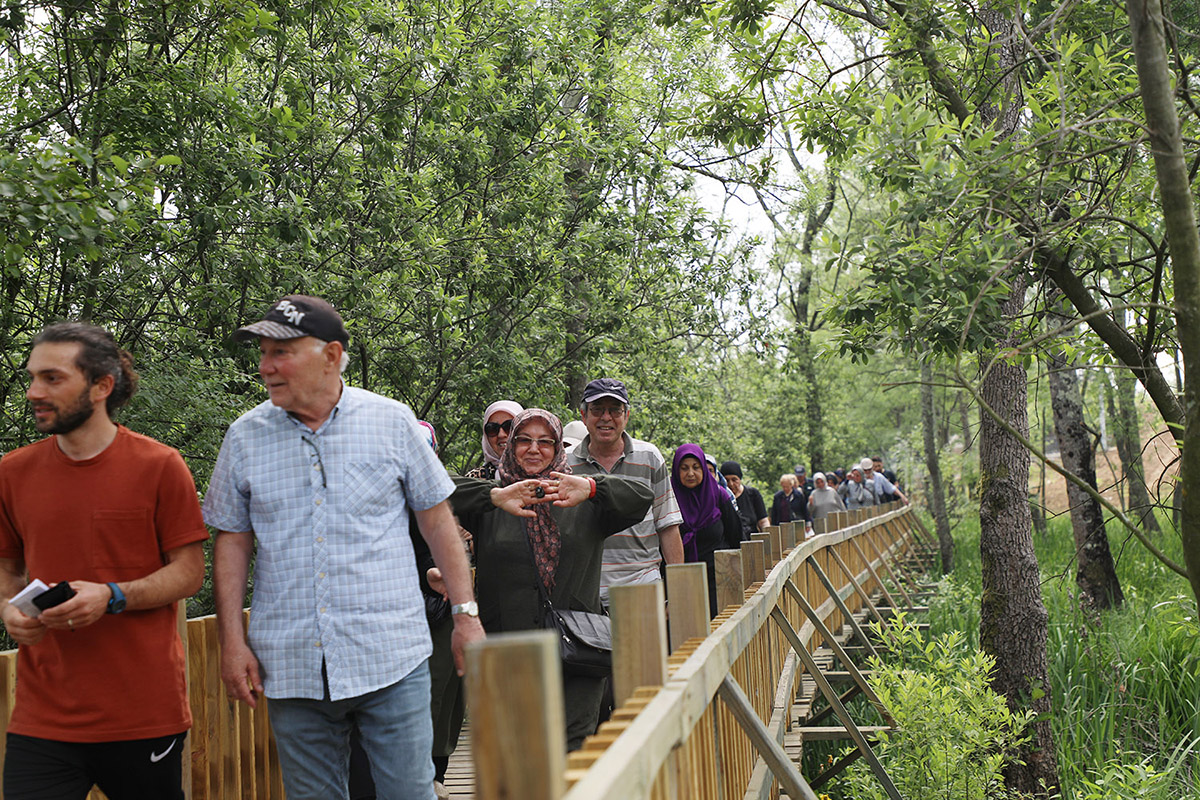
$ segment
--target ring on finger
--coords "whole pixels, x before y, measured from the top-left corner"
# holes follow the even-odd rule
[[[69,628],[73,631],[74,630],[73,621],[70,617],[67,621],[68,623]]]

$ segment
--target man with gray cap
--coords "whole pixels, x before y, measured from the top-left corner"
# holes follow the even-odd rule
[[[863,484],[871,493],[873,500],[872,505],[881,505],[887,502],[894,496],[906,505],[909,501],[900,490],[880,472],[874,471],[872,458],[864,457],[859,463],[858,468],[863,474]]]
[[[349,337],[339,314],[324,299],[292,294],[274,304],[262,320],[238,329],[235,339],[259,339],[259,370],[270,399],[242,415],[227,431],[204,502],[205,521],[218,530],[213,559],[222,677],[230,697],[255,706],[258,695],[267,695],[288,800],[344,798],[347,791],[350,729],[357,727],[370,762],[378,798],[434,798],[428,659],[431,647],[407,524],[410,507],[444,577],[455,621],[451,647],[461,674],[464,645],[484,637],[472,591],[468,566],[447,501],[454,487],[407,405],[343,383]],[[252,551],[256,557],[250,634],[243,631],[242,608]]]
[[[592,381],[585,387],[580,413],[588,434],[568,454],[568,463],[573,473],[579,475],[613,474],[634,478],[650,486],[656,498],[643,521],[608,538],[605,544],[601,576],[601,599],[607,607],[609,586],[648,583],[661,578],[661,563],[683,563],[684,557],[680,528],[682,518],[670,482],[670,471],[656,445],[632,437],[625,432],[629,417],[629,399],[625,385],[617,379],[601,378]]]

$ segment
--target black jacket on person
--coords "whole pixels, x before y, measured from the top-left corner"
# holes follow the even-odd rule
[[[743,492],[735,501],[738,513],[742,523],[743,540],[748,540],[751,533],[758,532],[758,520],[768,517],[764,501],[758,489],[743,484]]]

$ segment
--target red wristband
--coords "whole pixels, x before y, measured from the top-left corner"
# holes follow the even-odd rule
[[[597,490],[597,486],[596,482],[594,478],[588,477],[590,484],[590,491],[588,499],[592,499],[595,497]]]

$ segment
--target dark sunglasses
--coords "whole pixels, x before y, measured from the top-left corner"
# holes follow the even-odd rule
[[[501,431],[507,433],[511,431],[512,423],[513,420],[510,419],[500,423],[489,422],[484,425],[484,433],[489,436],[495,436]]]

